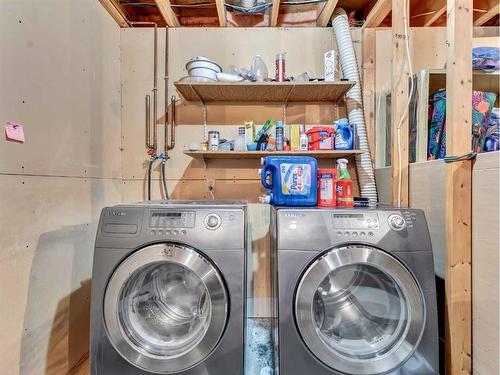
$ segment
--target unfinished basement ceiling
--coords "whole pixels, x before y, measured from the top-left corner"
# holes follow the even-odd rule
[[[155,22],[158,26],[209,27],[266,27],[270,26],[289,27],[327,26],[335,7],[343,7],[349,14],[352,27],[391,27],[391,0],[224,0],[99,0],[121,26],[152,26],[145,24],[130,24],[136,22]],[[446,0],[410,0],[410,14],[411,26],[446,26]],[[498,0],[474,0],[473,19],[475,26],[499,26],[499,7]]]

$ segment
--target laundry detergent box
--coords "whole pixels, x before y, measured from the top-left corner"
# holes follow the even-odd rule
[[[281,206],[315,206],[317,203],[317,160],[311,157],[295,156],[269,156],[262,159],[263,167],[261,171],[261,180],[262,184],[267,190],[266,196],[261,199],[261,201]]]
[[[329,51],[324,54],[324,80],[328,82],[335,81],[339,80],[339,77],[337,77],[336,60],[336,53],[333,49],[332,51]]]

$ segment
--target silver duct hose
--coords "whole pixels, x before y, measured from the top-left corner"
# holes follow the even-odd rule
[[[356,132],[359,138],[359,148],[364,151],[361,155],[356,155],[356,164],[361,193],[361,197],[369,199],[370,205],[375,205],[378,201],[376,185],[367,136],[364,115],[359,72],[349,26],[347,14],[342,8],[337,8],[332,17],[332,24],[337,42],[343,78],[356,82],[355,86],[349,90],[346,96],[348,116],[349,122],[356,127]]]

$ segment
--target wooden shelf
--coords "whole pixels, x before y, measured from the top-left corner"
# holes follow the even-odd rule
[[[348,158],[364,152],[360,150],[349,150],[307,151],[193,151],[185,150],[184,154],[197,159],[259,159],[266,156],[310,156],[319,159],[327,159]]]
[[[233,103],[280,103],[284,104],[292,102],[316,102],[335,101],[343,97],[348,90],[355,85],[355,82],[349,81],[339,81],[335,82],[284,82],[280,83],[276,82],[242,82],[236,83],[216,82],[204,83],[182,82],[175,82],[174,84],[181,96],[188,102],[201,102],[205,104],[212,103],[226,104]]]

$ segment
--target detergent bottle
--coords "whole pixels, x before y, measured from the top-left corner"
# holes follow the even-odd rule
[[[263,168],[260,173],[261,177],[261,183],[267,190],[266,196],[260,198],[260,202],[283,206],[315,206],[317,202],[317,162],[315,158],[298,156],[269,156],[262,159]]]
[[[353,149],[354,132],[347,119],[345,118],[341,118],[336,122],[335,135],[335,150],[349,150]]]
[[[347,167],[348,161],[345,159],[338,159],[337,162],[338,166],[337,171],[337,207],[353,207],[354,205],[352,186],[352,181]]]

